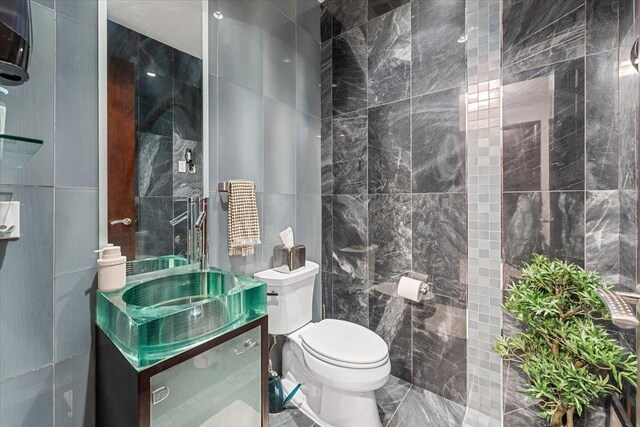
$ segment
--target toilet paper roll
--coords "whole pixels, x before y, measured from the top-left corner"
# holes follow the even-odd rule
[[[422,282],[408,277],[402,276],[399,282],[398,289],[398,295],[404,298],[409,299],[416,302],[420,302],[422,297],[421,288]]]

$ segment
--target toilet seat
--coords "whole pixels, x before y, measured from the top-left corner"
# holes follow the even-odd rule
[[[388,360],[388,348],[385,342],[376,334],[368,329],[354,323],[332,319],[324,319],[300,335],[302,347],[309,354],[329,364],[341,367],[355,369],[367,369],[374,368],[384,365]]]

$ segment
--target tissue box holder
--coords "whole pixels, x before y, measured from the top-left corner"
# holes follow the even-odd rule
[[[295,245],[290,248],[285,248],[284,245],[278,245],[274,247],[273,258],[273,265],[274,270],[284,273],[290,273],[305,266],[306,254],[306,250],[304,245]]]

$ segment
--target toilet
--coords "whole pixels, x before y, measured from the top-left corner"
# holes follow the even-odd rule
[[[301,389],[312,417],[324,425],[335,427],[381,427],[374,392],[386,383],[390,374],[390,363],[387,344],[377,334],[364,327],[350,322],[332,319],[326,319],[316,323],[312,322],[312,309],[314,282],[319,270],[318,264],[308,261],[304,267],[288,274],[278,272],[272,269],[256,273],[254,277],[267,283],[269,333],[273,335],[285,335],[287,339],[283,347],[282,364],[283,377],[290,376],[303,385]]]

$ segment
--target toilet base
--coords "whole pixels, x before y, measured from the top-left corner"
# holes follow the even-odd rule
[[[289,373],[302,385],[301,390],[307,405],[312,414],[307,414],[321,426],[340,427],[381,427],[374,391],[358,392],[351,392],[335,389],[329,386],[322,384],[313,377],[306,367],[302,351],[296,343],[288,339],[283,347],[282,360],[282,373],[284,377]]]
[[[374,392],[347,392],[333,389],[326,385],[322,387],[321,402],[318,415],[321,419],[336,427],[381,427],[382,425],[380,421]]]

